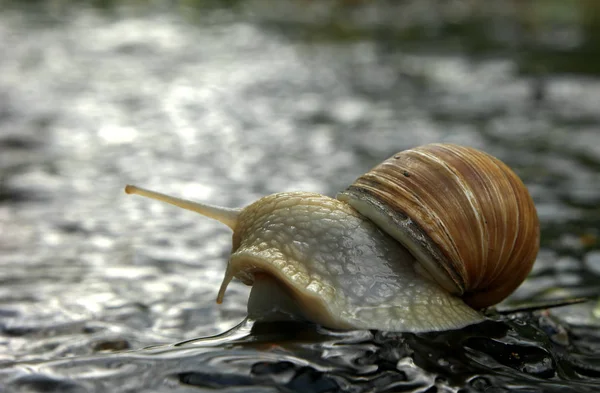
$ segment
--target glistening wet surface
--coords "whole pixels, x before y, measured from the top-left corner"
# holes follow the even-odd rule
[[[43,6],[6,5],[0,17],[0,390],[22,392],[240,391],[325,392],[484,392],[595,392],[600,382],[600,253],[598,243],[600,215],[600,81],[592,75],[545,74],[543,99],[539,99],[538,78],[518,73],[514,58],[506,54],[474,59],[454,49],[394,45],[379,35],[333,37],[301,33],[315,28],[298,13],[287,19],[261,4],[234,9],[157,7],[122,7],[106,10],[55,3]],[[542,248],[530,277],[505,304],[575,296],[591,296],[588,303],[547,310],[496,315],[484,324],[446,333],[404,334],[369,331],[338,332],[303,323],[254,324],[244,321],[248,288],[238,282],[231,283],[221,306],[214,303],[230,249],[230,230],[190,212],[123,194],[123,185],[133,183],[183,197],[235,207],[276,191],[304,190],[334,195],[378,162],[400,150],[431,142],[456,142],[480,148],[504,160],[523,178],[536,202],[542,226]]]

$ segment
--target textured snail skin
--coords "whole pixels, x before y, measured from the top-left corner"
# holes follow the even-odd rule
[[[234,231],[232,252],[219,296],[220,301],[229,281],[235,276],[248,284],[252,284],[256,273],[269,275],[283,287],[299,306],[305,318],[328,327],[346,329],[350,328],[416,332],[454,329],[482,321],[483,317],[462,301],[419,273],[416,261],[406,249],[347,204],[317,193],[276,193],[261,199],[242,210]]]

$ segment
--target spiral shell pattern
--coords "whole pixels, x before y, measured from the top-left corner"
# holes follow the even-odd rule
[[[516,174],[500,160],[473,148],[450,144],[430,144],[401,152],[391,157],[360,177],[345,191],[338,195],[338,199],[345,201],[399,241],[420,261],[424,272],[448,290],[460,296],[472,307],[478,309],[498,303],[509,295],[523,282],[533,266],[539,247],[539,222],[533,201],[526,187]]]

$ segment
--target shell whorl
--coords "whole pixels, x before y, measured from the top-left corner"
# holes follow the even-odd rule
[[[339,194],[338,198],[347,202],[399,241],[414,254],[428,274],[447,290],[461,296],[466,303],[475,308],[483,308],[497,303],[505,298],[521,284],[531,269],[539,248],[539,226],[537,214],[531,197],[519,177],[501,161],[477,149],[451,144],[430,144],[401,152],[389,158],[359,178],[345,191]]]

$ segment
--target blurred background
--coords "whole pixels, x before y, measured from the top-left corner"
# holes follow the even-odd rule
[[[49,1],[0,0],[0,367],[0,374],[18,380],[26,364],[136,349],[219,333],[243,320],[248,288],[232,282],[220,307],[214,303],[230,249],[230,230],[192,213],[124,194],[123,185],[131,183],[188,198],[234,207],[246,205],[265,194],[300,189],[333,195],[380,161],[398,151],[430,142],[452,142],[477,147],[503,160],[521,176],[535,200],[542,226],[542,247],[531,277],[506,303],[587,295],[595,301],[551,311],[568,329],[576,329],[589,357],[583,363],[596,368],[600,342],[596,332],[600,324],[600,245],[600,1],[594,0],[206,0],[155,1],[145,0]],[[89,378],[81,369],[68,371],[73,379]]]

